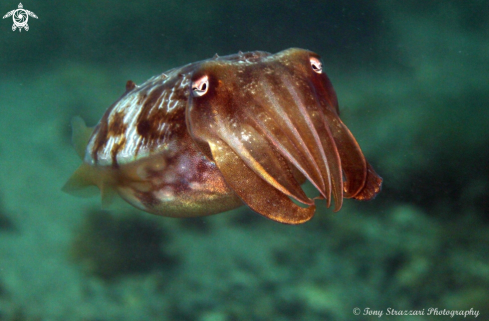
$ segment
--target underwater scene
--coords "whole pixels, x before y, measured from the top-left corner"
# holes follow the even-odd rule
[[[0,2],[0,234],[0,321],[167,321],[258,321],[489,320],[489,14],[489,2],[481,0],[456,1],[339,1],[206,1],[30,1],[21,3],[9,0]]]

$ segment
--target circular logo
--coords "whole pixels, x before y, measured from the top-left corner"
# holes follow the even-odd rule
[[[12,30],[12,31],[19,30],[19,33],[24,28],[27,32],[29,29],[29,25],[27,24],[29,16],[30,16],[37,19],[38,18],[36,14],[31,11],[24,9],[22,3],[19,3],[18,8],[19,9],[12,10],[3,16],[3,19],[5,19],[12,16],[13,21]]]
[[[17,9],[14,14],[13,17],[13,21],[15,25],[19,28],[23,28],[27,23],[28,19],[28,16],[24,9]]]

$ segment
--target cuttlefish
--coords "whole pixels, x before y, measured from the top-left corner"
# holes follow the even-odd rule
[[[140,210],[159,215],[173,217],[203,216],[223,212],[245,205],[263,216],[282,223],[299,224],[312,218],[316,210],[315,199],[324,199],[327,207],[334,203],[334,211],[340,210],[344,198],[367,200],[374,198],[381,188],[382,179],[366,160],[356,140],[340,118],[337,97],[332,85],[322,67],[320,56],[310,51],[293,48],[274,54],[260,51],[241,53],[195,62],[151,78],[139,86],[131,81],[127,81],[125,93],[111,105],[95,128],[87,128],[80,117],[73,120],[73,139],[75,147],[83,162],[64,186],[65,191],[79,195],[88,187],[94,185],[100,189],[103,203],[107,203],[115,193]],[[316,197],[308,197],[300,185],[308,180],[319,193]]]

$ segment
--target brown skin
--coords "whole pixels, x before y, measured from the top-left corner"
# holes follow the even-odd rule
[[[296,224],[309,220],[315,212],[314,201],[305,195],[293,173],[294,166],[319,190],[321,197],[327,199],[329,205],[332,197],[335,202],[335,212],[341,208],[343,197],[369,199],[379,192],[382,180],[367,163],[355,139],[339,118],[337,99],[330,81],[323,72],[318,73],[311,68],[311,59],[319,60],[319,56],[311,52],[298,49],[290,49],[274,55],[272,59],[258,60],[253,64],[238,67],[231,62],[207,61],[193,74],[192,81],[197,83],[203,76],[208,76],[208,90],[203,96],[191,95],[187,114],[187,123],[192,137],[208,158],[213,160],[223,175],[226,182],[245,203],[255,211],[269,218],[283,223]],[[290,198],[294,199],[309,207],[297,206]],[[347,179],[343,183],[343,173]]]
[[[263,216],[282,223],[299,224],[311,219],[315,211],[315,199],[308,198],[300,186],[307,179],[312,183],[329,206],[334,199],[334,211],[340,210],[344,198],[371,199],[380,191],[382,180],[367,162],[354,137],[340,119],[337,98],[331,83],[322,69],[319,56],[312,52],[300,49],[289,49],[273,55],[259,51],[214,58],[188,65],[151,79],[139,87],[128,81],[125,94],[109,108],[93,132],[86,149],[85,163],[67,184],[66,190],[71,191],[90,184],[99,186],[104,194],[113,189],[132,205],[154,214],[175,217],[209,215],[238,207],[245,204]]]

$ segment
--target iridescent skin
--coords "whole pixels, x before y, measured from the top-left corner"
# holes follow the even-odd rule
[[[265,52],[252,52],[214,58],[173,69],[138,86],[129,80],[124,95],[108,109],[86,143],[84,163],[65,186],[65,190],[72,192],[89,185],[97,185],[106,196],[113,190],[132,205],[153,214],[176,217],[208,215],[232,209],[245,204],[258,213],[282,223],[297,224],[310,220],[315,211],[314,200],[306,196],[300,185],[307,179],[316,187],[329,206],[333,198],[336,211],[340,209],[344,198],[371,199],[380,191],[382,181],[365,159],[355,139],[340,119],[336,95],[330,81],[322,70],[320,59],[317,54],[301,49],[289,49],[273,55]],[[303,204],[299,207],[291,198]]]

